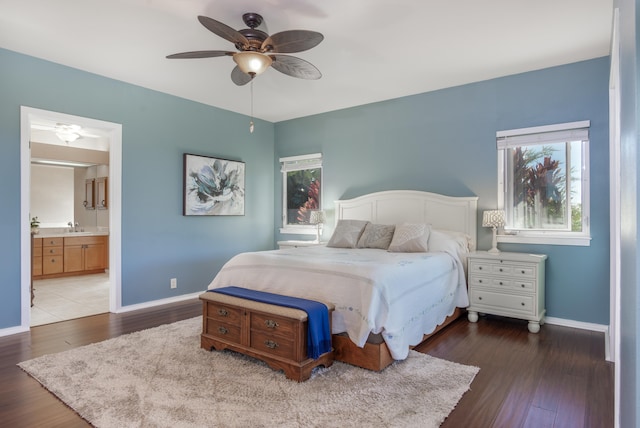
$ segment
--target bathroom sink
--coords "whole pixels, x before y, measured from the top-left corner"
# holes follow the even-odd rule
[[[77,236],[81,236],[94,235],[95,233],[96,232],[82,231],[69,231],[65,234]]]

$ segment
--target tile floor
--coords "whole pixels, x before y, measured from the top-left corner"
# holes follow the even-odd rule
[[[107,273],[82,276],[37,280],[33,284],[35,296],[31,310],[31,326],[41,325],[108,312],[109,312],[109,279]]]

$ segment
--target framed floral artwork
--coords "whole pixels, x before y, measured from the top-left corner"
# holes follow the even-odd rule
[[[184,191],[183,216],[197,215],[209,216],[214,215],[245,215],[245,166],[244,162],[184,153]]]

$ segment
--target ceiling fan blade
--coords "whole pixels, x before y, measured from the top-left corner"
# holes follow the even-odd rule
[[[195,51],[179,53],[173,54],[166,57],[168,59],[182,59],[205,58],[225,56],[233,56],[234,52],[215,50],[206,50],[204,51]]]
[[[278,71],[293,77],[311,80],[316,80],[321,78],[322,76],[321,72],[312,64],[302,59],[296,57],[285,55],[269,55],[273,60],[271,66]]]
[[[198,16],[199,22],[209,30],[219,36],[235,44],[239,44],[243,46],[248,46],[249,42],[246,37],[236,30],[220,22],[208,17],[204,16]]]
[[[307,30],[289,30],[274,34],[267,38],[262,44],[262,48],[265,52],[282,53],[292,53],[304,51],[312,48],[318,45],[324,38],[324,37],[321,33]]]
[[[238,66],[237,66],[232,70],[231,77],[232,81],[238,86],[242,86],[248,83],[252,80],[252,77],[246,73],[242,72]]]

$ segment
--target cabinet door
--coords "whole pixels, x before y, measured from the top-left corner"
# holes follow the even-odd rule
[[[84,207],[91,210],[95,209],[95,197],[94,193],[95,179],[87,179],[85,182],[85,198],[83,202]]]
[[[64,272],[76,272],[84,270],[84,259],[83,261],[84,252],[83,245],[64,245]]]
[[[104,269],[105,267],[106,253],[104,244],[89,244],[85,245],[84,252],[84,269],[89,270]]]
[[[108,194],[107,177],[100,177],[95,180],[96,201],[96,205],[97,209],[106,209],[108,206]]]

